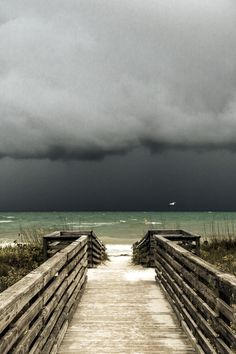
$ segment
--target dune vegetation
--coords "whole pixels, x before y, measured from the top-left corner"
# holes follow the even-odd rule
[[[0,293],[19,280],[31,271],[39,266],[43,261],[42,236],[55,230],[46,230],[42,228],[33,230],[32,229],[26,230],[28,229],[21,230],[19,238],[13,244],[5,246],[0,246]],[[210,236],[208,235],[204,237],[201,243],[201,257],[205,260],[216,266],[219,270],[236,275],[236,234],[230,230],[230,232],[219,232],[219,228],[215,228]]]
[[[203,241],[201,245],[201,257],[210,263],[216,266],[219,270],[236,275],[236,236],[232,234],[227,236],[221,235],[214,235],[210,238]]]
[[[25,229],[21,231],[17,240],[15,240],[13,244],[5,245],[0,247],[0,292],[4,291],[7,288],[12,285],[23,277],[31,271],[39,266],[43,261],[42,235],[47,234],[46,230],[42,229],[31,229],[29,230]]]
[[[19,280],[23,277],[28,273],[40,265],[43,261],[42,245],[33,244],[18,244],[0,247],[0,292],[1,292]]]

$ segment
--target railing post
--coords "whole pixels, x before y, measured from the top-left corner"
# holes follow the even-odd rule
[[[196,255],[200,256],[200,237],[197,237],[196,240]]]
[[[93,244],[92,239],[93,241],[93,236],[92,231],[89,236],[88,234],[88,251],[87,249],[88,255],[88,266],[89,268],[93,268]]]
[[[152,267],[154,267],[155,263],[154,265],[154,249],[155,245],[154,236],[152,232],[149,232],[149,249],[148,258],[148,262],[147,266]]]
[[[45,261],[46,261],[48,257],[47,252],[48,245],[47,244],[47,239],[45,238],[43,238],[43,257]]]

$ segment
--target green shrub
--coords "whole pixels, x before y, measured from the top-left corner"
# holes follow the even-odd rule
[[[42,235],[46,233],[45,230],[37,232],[37,230],[31,230],[31,233],[29,230],[23,231],[22,229],[19,241],[15,241],[14,245],[9,245],[4,247],[0,247],[0,292],[4,290],[8,287],[12,285],[23,277],[31,271],[36,268],[43,262]]]

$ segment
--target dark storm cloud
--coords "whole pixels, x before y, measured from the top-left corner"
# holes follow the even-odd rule
[[[235,150],[236,126],[236,2],[229,0],[147,0],[132,0],[70,1],[2,0],[0,6],[0,157],[67,159],[100,159],[106,155],[126,153],[140,146],[145,146],[154,152],[166,149],[217,149],[222,148]]]
[[[236,193],[235,192],[236,156],[227,151],[218,152],[213,151],[202,154],[196,152],[166,151],[162,154],[151,154],[141,149],[128,154],[124,157],[109,157],[102,161],[75,161],[69,162],[41,160],[23,160],[1,159],[0,164],[1,169],[0,180],[0,210],[170,210],[168,205],[170,201],[177,201],[175,210],[235,210]]]

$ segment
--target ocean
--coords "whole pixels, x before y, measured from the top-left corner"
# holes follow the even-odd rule
[[[217,235],[221,235],[235,234],[236,228],[236,212],[147,212],[142,212],[0,212],[0,243],[8,243],[16,240],[20,240],[20,234],[25,230],[35,230],[43,228],[46,232],[56,230],[93,230],[99,238],[108,244],[131,244],[138,240],[145,234],[148,229],[167,229],[165,228],[183,229],[205,237],[209,237],[213,234]]]

